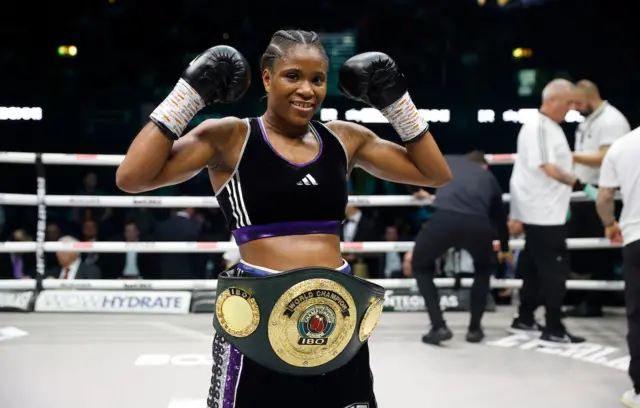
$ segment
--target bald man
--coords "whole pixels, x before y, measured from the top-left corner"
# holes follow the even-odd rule
[[[604,157],[611,144],[630,131],[630,126],[624,115],[608,102],[603,100],[596,84],[588,80],[582,80],[576,83],[576,109],[586,116],[585,122],[580,123],[576,131],[574,152],[575,174],[581,181],[595,185],[599,183],[600,169]],[[571,269],[582,276],[588,276],[596,280],[608,280],[612,278],[616,253],[610,249],[575,251],[571,253]],[[593,237],[601,237],[601,225],[593,202],[575,202],[571,204],[570,236],[578,238]],[[567,316],[578,317],[602,317],[602,308],[607,292],[591,291],[577,291],[572,293],[571,301],[576,306],[566,311]]]
[[[569,110],[574,106],[575,86],[565,79],[556,79],[547,84],[542,93],[542,104],[537,114],[523,124],[517,139],[517,155],[510,182],[511,202],[512,210],[517,208],[517,217],[523,225],[525,236],[525,246],[518,258],[516,273],[523,281],[519,311],[510,328],[511,332],[541,333],[540,342],[550,346],[567,345],[585,342],[584,338],[571,335],[562,323],[562,307],[569,270],[569,255],[566,243],[567,233],[565,225],[572,191],[583,187],[582,183],[572,174],[573,164],[572,153],[565,134],[560,126]],[[535,322],[534,312],[540,302],[546,307],[546,325],[543,329]]]

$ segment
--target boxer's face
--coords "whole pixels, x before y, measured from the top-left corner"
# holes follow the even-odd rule
[[[268,102],[269,108],[275,111],[278,115],[294,125],[305,125],[309,122],[320,107],[326,95],[328,62],[325,57],[316,47],[308,45],[296,45],[286,51],[285,56],[274,62],[273,71],[263,70],[263,82],[268,94]]]

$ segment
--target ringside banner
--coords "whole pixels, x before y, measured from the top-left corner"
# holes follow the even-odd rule
[[[36,298],[35,307],[35,312],[58,312],[121,313],[144,314],[188,314],[190,308],[191,292],[181,291],[90,291],[68,290],[45,290]]]
[[[423,296],[417,290],[407,289],[396,289],[392,290],[386,290],[385,294],[384,309],[385,312],[422,312],[426,310]],[[470,311],[470,290],[465,288],[457,290],[451,289],[439,289],[440,302],[440,306],[443,311]],[[487,298],[487,302],[485,310],[491,312],[495,311],[495,302],[490,294]]]
[[[0,311],[29,311],[31,306],[31,302],[33,297],[33,291],[0,291]]]

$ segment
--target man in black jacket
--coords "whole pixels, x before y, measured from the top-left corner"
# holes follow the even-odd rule
[[[499,237],[501,245],[500,259],[508,257],[508,242],[507,215],[502,198],[502,191],[497,180],[488,168],[482,151],[473,151],[463,156],[445,156],[453,177],[451,182],[437,191],[433,204],[434,214],[417,236],[413,253],[413,273],[424,300],[433,328],[421,339],[428,344],[436,344],[452,338],[452,333],[444,320],[437,289],[433,281],[435,274],[435,261],[451,247],[466,249],[474,261],[474,282],[471,292],[471,318],[466,339],[470,342],[480,342],[484,337],[481,322],[490,288],[490,273],[495,254],[493,247],[493,238]]]
[[[204,255],[195,253],[164,253],[158,255],[158,265],[160,273],[160,279],[204,279],[205,268]],[[168,219],[158,223],[156,226],[156,240],[162,242],[172,241],[173,242],[195,242],[201,240],[201,227],[192,217],[195,211],[192,207],[178,211],[171,215]]]
[[[359,208],[352,205],[348,205],[345,209],[345,220],[341,228],[341,241],[346,242],[357,242],[376,241],[380,239],[376,229],[375,221],[363,213]],[[379,278],[379,276],[381,254],[345,254],[344,258],[350,265],[355,274],[361,277],[368,278]],[[366,271],[361,270],[361,266],[366,266]]]

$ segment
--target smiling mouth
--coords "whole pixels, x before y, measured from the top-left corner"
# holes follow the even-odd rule
[[[314,105],[314,104],[304,102],[292,101],[291,103],[292,105],[301,109],[307,109],[305,110],[313,109]]]

